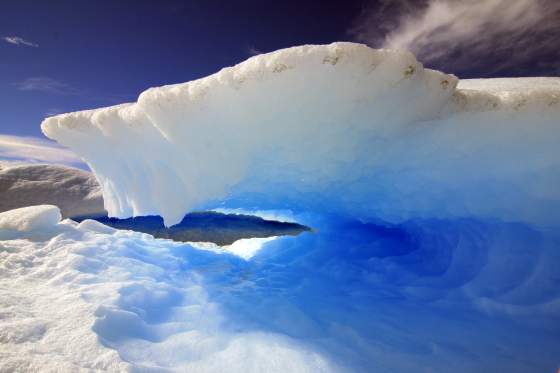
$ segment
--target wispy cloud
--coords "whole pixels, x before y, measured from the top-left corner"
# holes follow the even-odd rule
[[[560,37],[560,1],[554,0],[472,0],[468,1],[456,0],[383,0],[381,4],[367,9],[358,20],[350,32],[358,39],[373,46],[409,50],[416,54],[420,61],[432,66],[454,72],[473,70],[490,69],[489,74],[510,71],[533,70],[554,71],[560,68],[558,61],[558,41]],[[541,66],[535,66],[535,61],[541,62]]]
[[[249,46],[247,49],[247,52],[252,56],[258,55],[264,53],[258,49],[257,48],[253,46]]]
[[[61,82],[52,78],[42,76],[44,77],[31,77],[24,80],[20,82],[14,84],[19,90],[24,91],[35,91],[65,95],[73,95],[81,93],[77,89],[73,87],[68,84]]]
[[[30,41],[29,41],[17,36],[6,36],[1,38],[1,40],[14,45],[22,46],[35,47],[39,47],[39,45]]]
[[[79,158],[71,151],[60,146],[56,143],[48,140],[35,137],[27,137],[4,135],[0,135],[0,159],[9,160],[17,160],[29,162],[55,163],[73,165],[82,165],[83,161]]]
[[[137,94],[111,93],[106,92],[102,93],[86,89],[79,88],[58,80],[48,77],[43,76],[41,77],[30,77],[19,82],[13,83],[13,86],[20,91],[31,91],[53,94],[71,96],[78,96],[87,97],[89,101],[97,105],[105,106],[119,104],[123,102],[131,102],[137,99]],[[48,108],[44,115],[51,116],[63,113],[67,110],[56,108]]]
[[[50,117],[50,116],[54,116],[59,114],[64,113],[64,110],[57,108],[50,108],[45,112],[45,116]]]

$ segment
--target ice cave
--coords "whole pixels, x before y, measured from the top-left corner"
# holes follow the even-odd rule
[[[148,89],[133,103],[48,117],[42,124],[43,134],[76,152],[87,162],[101,185],[105,207],[111,217],[161,216],[169,228],[194,211],[226,211],[263,216],[310,227],[296,235],[242,239],[228,245],[176,242],[129,230],[117,230],[92,220],[62,220],[57,206],[29,207],[0,213],[0,254],[15,253],[0,271],[21,274],[13,289],[30,289],[36,296],[23,299],[29,309],[42,311],[38,319],[21,315],[10,327],[0,330],[0,341],[10,343],[24,359],[11,356],[4,366],[29,369],[41,366],[56,370],[88,369],[156,372],[554,372],[560,362],[560,93],[560,78],[463,79],[423,67],[410,52],[373,49],[361,44],[340,42],[327,45],[305,45],[262,54],[196,81]],[[17,342],[16,329],[42,341],[38,346]],[[19,313],[16,302],[2,313]],[[0,286],[9,286],[2,276]]]

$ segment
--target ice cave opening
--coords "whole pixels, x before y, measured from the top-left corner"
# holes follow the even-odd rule
[[[105,225],[118,229],[126,229],[149,234],[157,238],[166,238],[181,242],[209,242],[222,246],[234,244],[237,240],[256,238],[266,238],[280,236],[295,236],[306,231],[311,231],[310,227],[295,222],[274,220],[274,217],[263,217],[247,213],[211,211],[200,211],[186,214],[180,222],[167,228],[161,216],[137,216],[123,219],[97,215],[72,217],[75,221],[80,222],[87,219],[93,219]]]

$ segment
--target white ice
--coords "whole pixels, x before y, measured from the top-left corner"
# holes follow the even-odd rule
[[[380,219],[397,223],[413,217],[456,217],[474,216],[552,225],[560,220],[560,174],[557,144],[560,139],[560,87],[559,78],[511,79],[459,81],[453,76],[423,68],[410,52],[374,50],[360,44],[336,43],[329,45],[295,47],[253,57],[244,62],[193,82],[148,89],[134,103],[46,118],[41,127],[47,136],[76,151],[86,160],[100,180],[109,214],[119,217],[154,214],[164,216],[167,225],[178,222],[188,210],[205,208],[297,209],[301,211],[319,211],[368,220]]]
[[[46,118],[42,125],[43,133],[76,151],[89,163],[101,184],[107,209],[113,216],[160,214],[172,225],[193,209],[217,208],[226,211],[268,211],[314,228],[296,237],[281,237],[253,246],[256,241],[238,242],[228,248],[209,244],[180,244],[129,231],[117,231],[92,221],[54,223],[52,206],[0,215],[9,239],[0,242],[0,292],[7,310],[0,319],[2,368],[17,370],[129,369],[139,371],[309,371],[408,372],[421,370],[443,372],[503,371],[512,372],[555,371],[560,353],[560,289],[557,269],[560,263],[560,157],[560,82],[558,78],[506,79],[459,81],[453,76],[423,68],[409,52],[373,49],[353,43],[337,43],[325,46],[303,46],[261,55],[197,81],[151,89],[141,94],[136,103]],[[25,222],[33,231],[20,231],[11,221]]]

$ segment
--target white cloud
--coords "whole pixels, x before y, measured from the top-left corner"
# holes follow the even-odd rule
[[[252,46],[250,46],[249,48],[248,46],[247,52],[252,56],[258,55],[263,53],[263,52],[256,48]]]
[[[57,108],[50,108],[45,112],[45,116],[49,117],[52,116],[57,115],[65,112],[64,111],[64,110]]]
[[[8,43],[15,45],[21,46],[35,47],[39,47],[39,45],[30,41],[29,41],[17,36],[6,36],[1,39]]]
[[[72,95],[77,94],[80,92],[73,87],[67,84],[54,79],[49,77],[31,77],[19,82],[14,84],[19,90],[26,91],[38,91],[48,93],[52,93],[66,95]]]
[[[0,135],[0,159],[9,160],[17,160],[31,162],[58,163],[63,164],[80,165],[84,162],[71,151],[58,145],[58,144],[49,140],[35,137],[27,137],[4,135]]]
[[[560,34],[560,22],[558,18],[560,11],[560,0],[430,0],[423,2],[408,0],[384,0],[380,6],[369,8],[360,18],[350,32],[359,40],[378,47],[411,50],[424,63],[448,66],[452,69],[489,62],[495,71],[533,63],[535,58],[543,55],[552,56],[557,53]]]

